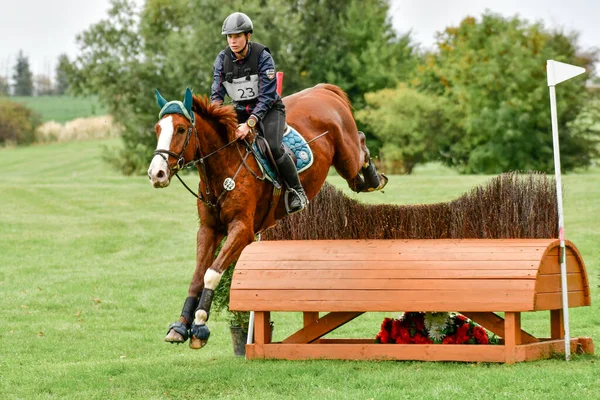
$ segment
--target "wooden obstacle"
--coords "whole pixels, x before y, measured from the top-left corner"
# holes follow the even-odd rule
[[[246,347],[246,358],[303,359],[372,359],[498,362],[511,363],[550,357],[554,353],[564,353],[559,255],[559,241],[554,239],[450,239],[446,240],[349,240],[327,241],[257,241],[245,249],[237,263],[231,286],[230,309],[237,311],[255,311],[255,343]],[[426,312],[458,311],[504,339],[500,345],[412,344],[376,344],[373,337],[368,339],[325,339],[321,337],[366,312],[395,312],[399,311]],[[574,245],[567,241],[568,298],[570,307],[589,306],[591,302],[589,284],[582,257]],[[279,343],[270,343],[270,313],[275,311],[304,312],[304,327]],[[521,312],[550,310],[550,338],[537,338],[521,329]],[[571,338],[571,350],[593,354],[592,338]],[[505,312],[503,318],[494,312]]]

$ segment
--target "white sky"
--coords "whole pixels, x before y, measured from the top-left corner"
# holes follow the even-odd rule
[[[88,28],[92,24],[106,17],[109,6],[109,0],[0,0],[0,76],[12,76],[18,49],[22,49],[29,59],[31,68],[34,74],[49,74],[53,79],[57,57],[64,52],[72,59],[77,53],[75,36]],[[508,16],[518,15],[531,21],[544,20],[546,27],[562,27],[568,30],[574,29],[580,32],[580,44],[583,48],[600,47],[600,1],[595,0],[447,0],[390,0],[394,27],[401,32],[412,31],[413,40],[428,49],[433,45],[435,32],[443,30],[446,26],[455,26],[467,15],[478,17],[487,9]],[[141,4],[143,0],[136,0]]]

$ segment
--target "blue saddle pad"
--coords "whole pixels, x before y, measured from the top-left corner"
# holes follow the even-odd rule
[[[313,162],[313,155],[311,150],[305,139],[293,128],[289,124],[283,138],[283,142],[296,155],[296,168],[299,174],[300,173],[309,168]],[[271,163],[260,150],[256,144],[256,141],[252,145],[259,157],[258,161],[267,178],[271,181],[280,185],[281,183],[276,175],[275,170]]]

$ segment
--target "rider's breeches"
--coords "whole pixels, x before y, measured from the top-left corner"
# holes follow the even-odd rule
[[[278,100],[259,123],[263,135],[267,141],[275,161],[280,158],[285,154],[284,148],[282,143],[283,135],[286,125],[285,107],[281,101],[282,100]],[[245,122],[250,115],[245,112],[236,108],[236,111],[238,115],[238,120],[240,123]]]

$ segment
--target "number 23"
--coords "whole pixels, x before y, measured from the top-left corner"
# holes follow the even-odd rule
[[[244,88],[237,89],[240,94],[240,98],[252,98],[256,95],[252,87],[248,88],[242,89]]]

